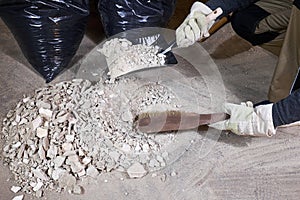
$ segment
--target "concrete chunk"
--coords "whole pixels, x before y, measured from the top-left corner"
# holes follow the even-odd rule
[[[55,168],[58,168],[62,166],[65,160],[65,157],[63,156],[57,156],[53,161],[55,165]]]
[[[73,146],[71,143],[63,143],[62,146],[63,151],[66,152],[72,150]]]
[[[11,189],[11,191],[15,193],[19,192],[22,188],[18,186],[12,186]]]
[[[36,136],[40,138],[46,137],[48,134],[48,129],[43,129],[45,128],[38,127],[36,131]]]
[[[99,174],[98,170],[96,169],[97,168],[92,165],[90,165],[87,170],[86,172],[88,176],[93,177],[91,178],[96,178]]]
[[[63,174],[67,171],[61,168],[59,168],[54,170],[53,171],[51,176],[53,179],[54,180],[58,180],[61,176]]]
[[[37,129],[39,127],[40,127],[43,121],[41,117],[40,116],[36,116],[38,117],[31,122],[33,131]]]
[[[43,182],[38,182],[35,186],[34,188],[33,186],[33,191],[35,191],[35,192],[41,189],[43,185]]]
[[[53,112],[49,109],[40,108],[39,111],[39,113],[40,115],[48,120],[50,120],[52,116],[52,114]]]
[[[79,194],[77,195],[82,194],[83,194],[83,190],[84,191],[82,187],[78,185],[75,185],[73,188],[72,193],[75,194]]]
[[[76,178],[70,174],[66,173],[65,173],[58,179],[59,185],[61,188],[70,187],[74,186],[76,183]]]
[[[147,174],[147,172],[144,168],[142,164],[141,166],[141,164],[137,162],[135,163],[127,169],[127,172],[130,178],[141,178]]]
[[[36,178],[38,178],[42,180],[49,180],[49,177],[44,173],[46,172],[44,172],[40,169],[36,169],[32,170],[32,172]]]
[[[15,196],[12,200],[23,200],[24,196],[25,195],[17,195],[19,196]]]

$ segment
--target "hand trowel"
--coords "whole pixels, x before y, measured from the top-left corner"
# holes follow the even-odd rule
[[[204,125],[208,125],[217,122],[225,120],[229,118],[229,114],[224,113],[201,114],[188,112],[178,111],[165,111],[167,112],[162,112],[144,113],[140,114],[135,118],[134,123],[136,129],[144,133],[161,133],[173,131],[188,130],[194,129]]]

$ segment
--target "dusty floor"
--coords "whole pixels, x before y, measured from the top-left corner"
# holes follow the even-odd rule
[[[230,134],[214,135],[213,133],[206,135],[197,135],[195,140],[187,150],[182,152],[177,160],[162,170],[157,172],[155,176],[150,174],[143,178],[135,180],[127,179],[124,174],[117,172],[102,175],[96,180],[90,180],[90,185],[85,190],[84,195],[76,196],[66,193],[46,192],[44,199],[175,199],[299,199],[300,191],[299,185],[300,179],[298,155],[300,156],[300,145],[299,126],[288,129],[281,129],[274,138],[259,138],[241,137]],[[258,47],[253,48],[236,36],[229,25],[226,26],[203,43],[203,47],[209,52],[221,72],[227,93],[227,101],[236,102],[251,100],[255,102],[266,99],[269,84],[276,61],[276,57]],[[23,95],[32,93],[34,89],[44,86],[45,84],[42,78],[30,69],[29,65],[12,36],[2,21],[0,21],[0,103],[0,120],[11,110]],[[104,37],[101,28],[96,20],[91,20],[90,26],[72,63],[76,65]],[[14,184],[13,177],[9,170],[0,163],[0,200],[12,199],[14,195],[9,188]],[[181,16],[171,22],[170,27],[175,27],[183,17]],[[66,80],[68,75],[64,73],[54,81]],[[31,195],[26,195],[24,199],[32,199]],[[186,7],[181,7],[183,13],[187,11]],[[178,174],[174,176],[170,175],[174,170]],[[177,10],[176,15],[181,12]]]

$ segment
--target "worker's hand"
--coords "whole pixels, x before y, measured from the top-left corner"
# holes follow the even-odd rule
[[[186,47],[191,45],[198,41],[204,37],[209,37],[209,33],[208,31],[210,28],[214,23],[216,18],[221,14],[222,14],[222,10],[223,9],[219,8],[218,9],[217,15],[212,15],[214,14],[212,10],[207,6],[204,4],[200,2],[196,2],[192,5],[190,13],[186,18],[182,24],[177,28],[176,33],[176,41],[178,46],[181,47]]]
[[[230,119],[208,125],[211,127],[221,130],[228,130],[236,134],[240,135],[263,136],[271,136],[275,134],[275,129],[273,123],[272,112],[272,108],[273,104],[262,105],[254,108],[252,102],[248,102],[240,105],[228,103],[227,102],[224,106],[226,113],[230,115]]]

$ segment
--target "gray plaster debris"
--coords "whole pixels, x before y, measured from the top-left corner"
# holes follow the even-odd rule
[[[167,175],[166,174],[162,174],[160,178],[161,181],[164,182],[166,181],[167,177]]]
[[[80,195],[78,194],[83,194],[84,190],[82,186],[76,185],[73,187],[72,193],[75,194]]]
[[[62,168],[56,168],[58,169],[54,169],[51,175],[52,179],[56,181],[57,180],[66,172],[66,170]]]
[[[39,112],[40,116],[46,118],[44,119],[50,120],[52,116],[52,112],[53,113],[50,109],[46,109],[42,107],[40,107]]]
[[[11,189],[11,191],[15,193],[19,192],[22,188],[18,186],[12,186]]]
[[[54,163],[54,165],[56,169],[62,166],[66,158],[67,157],[62,156],[59,156],[55,157],[53,161]]]
[[[48,134],[48,129],[43,128],[39,127],[38,127],[36,131],[36,134],[38,138],[43,138],[47,136]]]
[[[25,195],[17,195],[19,196],[15,196],[12,200],[23,200],[24,196]]]
[[[93,178],[96,178],[99,174],[99,173],[95,166],[91,165],[87,168],[87,175]]]
[[[64,173],[58,180],[59,186],[62,188],[71,188],[75,186],[76,184],[76,179],[73,175],[66,173]]]
[[[43,184],[43,182],[38,182],[33,188],[33,189],[34,192],[38,191],[42,188]]]
[[[42,170],[40,169],[33,169],[32,172],[35,177],[40,179],[43,180],[49,180],[49,178],[46,173]]]
[[[105,55],[109,70],[109,74],[112,80],[126,73],[141,69],[146,68],[161,66],[165,65],[165,55],[158,53],[159,49],[159,46],[154,46],[143,44],[134,44],[126,39],[122,39],[116,38],[105,42],[102,48],[97,50]]]
[[[170,173],[170,177],[171,176],[173,177],[177,175],[177,172],[173,171]]]
[[[43,191],[41,190],[39,190],[35,192],[35,196],[39,198],[43,196]]]
[[[172,134],[153,136],[138,132],[133,128],[133,118],[139,113],[159,105],[176,108],[177,104],[175,95],[165,86],[155,83],[141,84],[138,78],[124,78],[112,84],[106,84],[101,81],[93,85],[90,81],[78,79],[59,83],[42,88],[36,90],[33,96],[24,97],[17,105],[15,109],[11,110],[3,121],[2,132],[6,143],[3,147],[4,162],[12,172],[18,184],[24,192],[33,194],[38,197],[42,196],[46,189],[54,189],[58,191],[65,189],[81,194],[77,181],[86,177],[96,178],[100,174],[116,170],[128,173],[130,178],[141,178],[151,171],[157,170],[165,164],[169,154],[159,152],[162,148],[173,140]]]
[[[135,163],[127,169],[127,172],[130,178],[140,178],[146,175],[147,173],[147,172],[143,166],[142,164],[141,166],[141,164],[137,162],[138,163]]]

